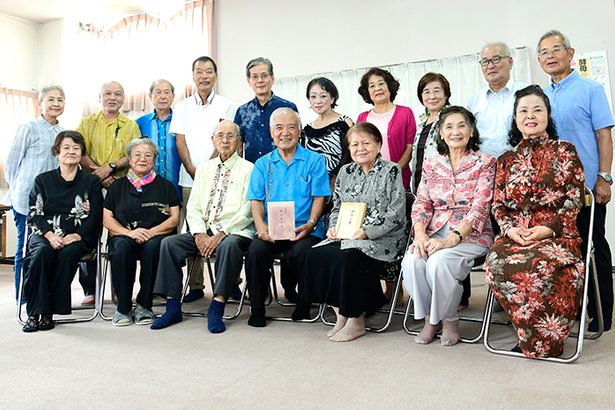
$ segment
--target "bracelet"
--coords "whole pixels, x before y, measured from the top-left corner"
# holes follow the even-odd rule
[[[458,236],[459,240],[459,244],[460,243],[463,241],[463,237],[461,233],[456,229],[453,229],[451,232]]]

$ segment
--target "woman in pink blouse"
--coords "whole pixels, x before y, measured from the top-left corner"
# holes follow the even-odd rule
[[[383,159],[398,163],[402,171],[402,178],[405,189],[409,188],[411,174],[409,164],[412,153],[412,146],[416,132],[416,124],[414,114],[409,107],[393,104],[400,86],[400,84],[389,71],[374,67],[368,70],[361,79],[358,91],[365,102],[374,105],[371,110],[361,113],[356,122],[369,122],[377,126],[383,137],[381,153]]]
[[[416,132],[416,124],[414,114],[409,107],[394,104],[400,84],[389,71],[375,67],[369,69],[361,78],[358,90],[365,102],[373,105],[372,109],[362,113],[358,116],[357,123],[369,122],[375,125],[384,139],[380,151],[382,159],[397,163],[402,171],[402,179],[404,188],[408,190],[410,186],[411,173],[409,165],[412,154],[412,146]],[[394,286],[399,274],[399,262],[387,264],[387,266],[380,276],[386,285],[385,295],[389,300],[393,297]]]
[[[438,127],[437,147],[439,155],[424,160],[423,173],[412,210],[413,233],[414,239],[405,256],[402,265],[404,284],[414,303],[414,319],[425,319],[425,326],[415,340],[419,344],[429,344],[437,332],[442,330],[441,345],[451,346],[459,342],[459,332],[457,310],[462,294],[461,281],[466,278],[473,266],[475,259],[485,255],[493,241],[493,233],[489,215],[492,197],[495,171],[495,158],[479,151],[479,135],[474,116],[463,107],[451,106],[441,111]]]

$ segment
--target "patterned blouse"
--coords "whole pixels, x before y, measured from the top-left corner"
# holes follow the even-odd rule
[[[493,213],[504,235],[511,227],[532,227],[540,225],[546,226],[553,230],[558,237],[562,236],[569,239],[579,239],[576,223],[576,214],[582,206],[584,183],[585,179],[578,155],[573,145],[565,141],[551,140],[546,136],[530,139],[523,139],[515,149],[504,154],[498,160],[498,171],[494,196]]]
[[[301,145],[310,150],[321,154],[325,159],[328,174],[330,178],[336,176],[342,166],[350,162],[350,155],[345,140],[345,136],[350,127],[347,122],[351,119],[343,114],[334,122],[322,128],[314,128],[309,124],[304,127],[301,141]]]
[[[69,181],[64,180],[58,168],[39,175],[35,178],[33,188],[29,197],[30,209],[27,223],[31,224],[36,235],[43,236],[50,231],[57,235],[64,237],[69,234],[75,233],[79,234],[86,246],[93,248],[96,244],[102,220],[102,207],[103,201],[101,185],[96,177],[83,171],[78,170],[73,180]]]
[[[401,257],[404,251],[407,240],[405,205],[406,200],[400,168],[397,164],[378,158],[373,167],[366,175],[358,164],[354,163],[346,165],[341,168],[336,181],[333,197],[334,206],[330,216],[330,226],[335,226],[340,208],[341,202],[367,202],[367,210],[363,228],[368,238],[367,240],[341,240],[341,250],[356,248],[372,258],[387,262],[391,262]],[[320,243],[325,244],[332,241],[326,240]]]
[[[436,138],[438,134],[439,113],[437,118],[431,123],[427,138],[425,142],[421,161],[419,161],[418,154],[419,144],[421,135],[424,129],[427,125],[428,115],[426,111],[419,118],[416,135],[413,146],[412,155],[410,163],[411,175],[411,180],[410,187],[412,191],[416,193],[422,174],[422,167],[417,173],[417,166],[422,165],[427,158],[439,155],[437,148]]]
[[[463,223],[473,226],[472,232],[464,238],[462,242],[477,244],[488,248],[493,242],[493,231],[490,220],[490,206],[493,195],[493,191],[496,159],[479,151],[471,151],[466,151],[459,164],[457,170],[453,172],[450,160],[448,155],[439,155],[425,160],[422,178],[417,191],[417,196],[412,209],[412,224],[421,223],[427,226],[426,234],[430,237],[448,224],[451,230]]]

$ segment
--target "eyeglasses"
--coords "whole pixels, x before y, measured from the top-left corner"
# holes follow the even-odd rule
[[[549,55],[554,55],[559,54],[564,51],[567,50],[566,47],[560,45],[556,45],[550,49],[543,49],[539,50],[538,55],[539,57],[544,58],[548,56]]]
[[[224,140],[231,141],[237,137],[236,135],[230,134],[222,135],[224,134],[217,134],[213,136],[218,140]]]
[[[499,64],[502,60],[503,59],[509,57],[507,56],[501,56],[497,55],[489,59],[487,57],[480,60],[479,59],[479,63],[482,67],[486,67],[490,64],[488,63],[492,63],[495,65]]]
[[[252,74],[250,75],[250,79],[253,81],[258,81],[259,79],[264,81],[270,78],[272,76],[268,73],[263,73],[261,74]]]

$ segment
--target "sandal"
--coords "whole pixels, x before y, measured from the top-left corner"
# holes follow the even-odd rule
[[[53,315],[51,314],[42,314],[41,317],[39,324],[39,330],[44,331],[53,329],[54,327]]]
[[[39,331],[39,316],[37,315],[31,315],[33,316],[29,316],[26,322],[22,328],[22,331],[27,333]]]

